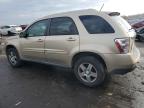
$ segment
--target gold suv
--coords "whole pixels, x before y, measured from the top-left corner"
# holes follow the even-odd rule
[[[12,67],[19,67],[22,63],[22,61],[31,61],[68,67],[72,68],[78,80],[85,85],[90,87],[97,86],[103,82],[107,73],[114,72],[128,72],[135,68],[135,64],[139,61],[140,55],[140,51],[136,48],[134,40],[136,35],[135,32],[127,22],[121,17],[119,13],[115,12],[99,12],[92,9],[82,10],[63,13],[51,15],[40,19],[36,21],[29,26],[18,36],[9,37],[6,43],[6,47],[5,47],[8,60]]]

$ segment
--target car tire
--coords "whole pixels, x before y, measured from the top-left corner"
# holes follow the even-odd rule
[[[101,61],[95,58],[96,57],[89,56],[85,56],[87,57],[82,57],[77,60],[74,65],[74,71],[75,75],[80,82],[85,85],[89,87],[94,87],[98,86],[103,83],[103,82],[105,78],[106,74],[104,66]]]
[[[20,67],[22,64],[22,60],[21,60],[17,50],[15,49],[17,48],[10,48],[6,50],[6,52],[7,58],[11,66],[15,68],[18,67]]]

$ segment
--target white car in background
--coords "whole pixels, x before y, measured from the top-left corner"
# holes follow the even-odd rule
[[[3,35],[11,35],[19,33],[22,31],[22,28],[18,26],[14,25],[9,25],[7,26],[1,26],[0,29],[0,34]]]

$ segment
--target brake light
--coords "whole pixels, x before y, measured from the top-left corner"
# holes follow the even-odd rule
[[[129,38],[122,38],[120,39],[115,39],[115,44],[119,51],[121,53],[125,54],[129,52],[130,41]]]

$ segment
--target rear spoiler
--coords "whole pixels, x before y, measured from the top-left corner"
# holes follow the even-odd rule
[[[107,14],[110,16],[119,16],[121,14],[118,12],[112,12]]]

